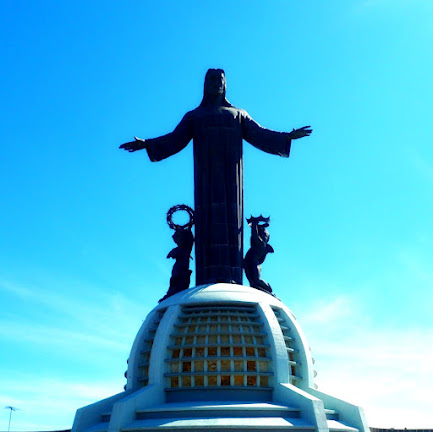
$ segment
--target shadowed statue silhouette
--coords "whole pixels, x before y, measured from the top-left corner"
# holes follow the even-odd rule
[[[194,173],[196,281],[196,285],[220,282],[230,282],[242,284],[243,250],[243,156],[242,145],[244,140],[265,152],[285,157],[289,157],[291,140],[309,136],[313,130],[308,126],[286,133],[274,131],[262,127],[251,118],[246,111],[235,107],[226,100],[226,80],[224,71],[220,69],[209,69],[205,78],[203,100],[197,108],[187,113],[173,132],[157,138],[149,139],[138,139],[124,144],[119,147],[132,153],[145,148],[151,161],[160,161],[180,151],[193,139]]]

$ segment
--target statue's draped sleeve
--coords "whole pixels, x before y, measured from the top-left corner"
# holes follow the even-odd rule
[[[288,133],[284,132],[279,132],[264,128],[256,122],[243,110],[242,119],[242,127],[243,139],[255,147],[265,152],[285,157],[289,157],[291,145],[291,140]]]
[[[151,161],[159,161],[177,153],[187,146],[187,145],[193,136],[193,124],[190,113],[187,113],[178,125],[173,132],[159,137],[145,140],[148,155]]]

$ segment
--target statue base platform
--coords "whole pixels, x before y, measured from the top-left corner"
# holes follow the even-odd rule
[[[148,316],[138,332],[129,357],[126,388],[123,392],[78,410],[71,432],[209,431],[266,431],[370,432],[361,408],[319,391],[314,383],[314,362],[304,335],[293,313],[278,299],[264,292],[245,286],[229,284],[200,285],[183,291],[161,302]]]

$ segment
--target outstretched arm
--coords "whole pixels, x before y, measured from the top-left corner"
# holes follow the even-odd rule
[[[294,129],[290,132],[279,132],[264,128],[257,123],[245,112],[242,118],[243,134],[243,138],[255,147],[265,152],[285,157],[288,157],[290,153],[291,143],[291,139],[297,139],[308,136],[313,132],[310,126],[306,126],[298,129]]]
[[[193,131],[191,114],[187,113],[173,132],[156,138],[146,139],[146,140],[135,137],[135,141],[128,142],[118,147],[129,152],[134,152],[145,148],[151,161],[159,161],[168,157],[182,150],[193,137]]]
[[[146,140],[135,137],[135,141],[128,142],[123,144],[118,147],[121,149],[123,149],[129,152],[132,152],[146,148],[146,143],[145,145]]]

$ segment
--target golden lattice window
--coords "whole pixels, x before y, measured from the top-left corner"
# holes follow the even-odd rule
[[[266,343],[266,335],[255,306],[238,305],[184,306],[171,336],[173,344],[168,347],[167,370],[168,387],[172,389],[188,388],[231,387],[246,387],[269,388],[272,375],[271,360],[269,353],[269,347]]]

